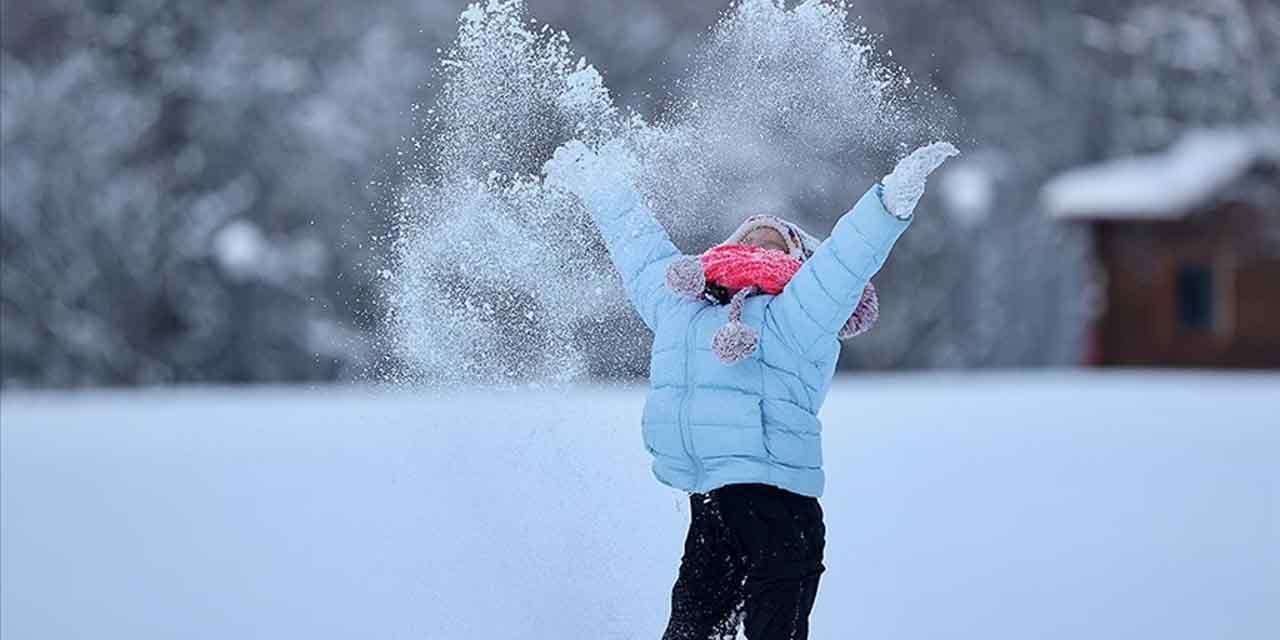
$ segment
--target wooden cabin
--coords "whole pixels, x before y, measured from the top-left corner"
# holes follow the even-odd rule
[[[1121,159],[1068,172],[1046,185],[1043,200],[1052,219],[1091,226],[1101,298],[1089,353],[1083,358],[1090,364],[1104,366],[1280,369],[1280,132],[1264,130],[1198,131],[1163,153]]]

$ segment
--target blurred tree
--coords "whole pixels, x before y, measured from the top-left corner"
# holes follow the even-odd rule
[[[427,74],[431,38],[447,38],[449,29],[426,37],[414,24],[453,24],[408,1],[371,8],[340,2],[159,3],[147,0],[67,1],[54,3],[5,2],[2,94],[3,214],[2,378],[6,384],[123,384],[193,380],[252,381],[327,379],[363,358],[354,329],[369,287],[365,239],[377,222],[370,206],[378,191],[366,187],[413,123],[406,113]]]
[[[1083,42],[1114,76],[1113,81],[1103,86],[1105,103],[1109,104],[1106,153],[1113,154],[1159,150],[1173,143],[1190,128],[1227,126],[1251,123],[1280,123],[1280,4],[1266,0],[1179,0],[1159,2],[1137,2],[1120,10],[1111,6],[1104,12],[1083,17]]]

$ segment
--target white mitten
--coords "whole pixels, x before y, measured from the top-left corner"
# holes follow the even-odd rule
[[[882,180],[884,189],[882,199],[885,206],[895,217],[904,220],[909,219],[924,193],[928,176],[949,158],[960,155],[959,149],[947,142],[937,142],[918,149],[900,161],[892,172]]]
[[[598,152],[592,150],[584,143],[578,140],[572,140],[559,147],[543,168],[546,178],[546,184],[577,196],[587,204],[594,207],[602,206],[612,200],[634,196],[636,190],[630,176],[635,172],[636,159],[619,141],[611,141],[602,146]]]

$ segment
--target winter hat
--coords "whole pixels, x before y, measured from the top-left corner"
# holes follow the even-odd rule
[[[801,261],[805,260],[816,251],[821,241],[795,224],[777,216],[762,214],[748,217],[720,246],[729,245],[740,245],[747,236],[759,229],[770,229],[776,232],[783,238],[787,245],[787,254]]]
[[[793,223],[772,215],[756,215],[748,218],[721,244],[698,256],[686,256],[672,262],[667,271],[667,286],[679,295],[729,305],[729,321],[713,338],[713,349],[724,364],[734,364],[750,356],[758,346],[758,335],[755,330],[741,322],[742,307],[747,297],[760,293],[778,295],[818,247],[821,241]],[[840,340],[846,340],[865,333],[878,320],[878,299],[874,286],[868,283],[855,310],[838,335]],[[773,229],[783,238],[787,247],[787,252],[740,244],[750,233],[762,228]]]

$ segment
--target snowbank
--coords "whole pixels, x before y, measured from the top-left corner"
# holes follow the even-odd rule
[[[4,395],[0,407],[0,475],[0,636],[15,640],[67,638],[180,638],[652,639],[660,636],[687,516],[684,500],[650,479],[637,423],[643,396],[638,389],[432,395],[325,389],[317,391],[205,391],[74,395]],[[1010,375],[860,378],[837,383],[826,409],[828,566],[814,619],[814,639],[876,638],[1017,640],[1273,638],[1280,624],[1280,535],[1276,508],[1280,435],[1275,376]]]
[[[1258,163],[1264,161],[1280,164],[1280,130],[1262,129],[1219,129],[1193,131],[1166,152],[1118,159],[1070,171],[1050,181],[1043,190],[1042,196],[1049,216],[1065,220],[1083,220],[1115,218],[1141,220],[1177,220],[1205,204]]]

